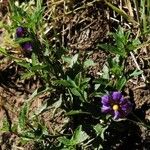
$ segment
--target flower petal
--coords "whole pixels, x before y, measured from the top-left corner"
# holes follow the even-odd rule
[[[114,111],[114,117],[112,117],[116,120],[122,117],[120,112],[118,111]]]
[[[102,100],[101,99],[102,106],[101,111],[105,113],[109,113],[108,114],[112,115],[112,117],[116,120],[120,118],[122,118],[128,115],[128,112],[129,114],[132,110],[132,104],[129,100],[124,98],[121,92],[117,91],[113,91],[115,92],[111,92],[109,95],[105,95],[101,98]],[[117,108],[114,106],[118,106]]]
[[[126,100],[123,96],[120,98],[119,104],[122,105],[126,104],[128,102],[127,98]]]
[[[121,106],[121,109],[126,115],[132,111],[132,104],[129,102],[127,102],[127,103]]]
[[[108,95],[104,95],[101,99],[103,100],[101,101],[103,105],[110,106],[110,96]]]
[[[32,51],[32,44],[29,42],[25,42],[27,43],[22,44],[22,48],[25,50],[30,51]]]
[[[26,30],[22,27],[18,27],[16,30],[16,34],[17,38],[22,37],[24,37],[25,31]]]
[[[112,92],[111,94],[113,101],[118,102],[119,102],[119,100],[123,97],[121,92],[115,91],[116,92]]]
[[[103,105],[101,109],[102,112],[105,113],[109,113],[113,110],[112,109],[111,107],[106,107],[108,106]]]

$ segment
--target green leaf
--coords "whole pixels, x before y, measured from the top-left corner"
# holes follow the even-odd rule
[[[50,105],[48,101],[43,102],[43,104],[39,107],[37,108],[35,112],[30,118],[31,119],[47,111],[51,109],[53,109],[53,113],[51,111],[51,114],[56,113],[54,112],[61,106],[62,102],[62,95],[61,95],[58,101],[55,102]]]
[[[68,56],[62,56],[62,60],[68,63],[68,64],[71,69],[76,62],[77,64],[77,62],[79,55],[80,54],[75,54],[72,58]]]
[[[71,88],[70,91],[71,89],[72,94],[76,96],[81,97],[81,93],[75,88]]]
[[[71,146],[63,148],[60,150],[76,150],[76,148]]]
[[[71,57],[67,56],[62,56],[62,60],[67,63],[70,64],[71,62]]]
[[[33,71],[38,71],[46,68],[48,66],[46,65],[34,65],[36,66],[32,66],[31,69]]]
[[[127,57],[125,56],[127,55],[124,49],[119,49],[118,47],[107,44],[98,44],[98,48],[99,47],[103,49],[112,53],[117,54],[123,57]]]
[[[58,138],[59,142],[63,143],[65,146],[64,148],[66,148],[67,146],[68,150],[75,150],[74,147],[75,146],[83,142],[89,138],[89,136],[85,133],[87,132],[82,131],[82,126],[80,125],[74,132],[74,133],[71,139],[67,139],[66,137],[62,137]]]
[[[73,81],[68,75],[67,77],[67,81],[69,81],[72,86],[73,87],[78,88],[78,87],[75,82],[76,81]]]
[[[19,129],[23,130],[25,128],[27,120],[28,106],[27,102],[26,104],[25,102],[20,112],[19,116],[19,120],[18,125],[19,125]]]
[[[89,84],[89,81],[92,79],[90,78],[84,78],[81,83],[80,88],[83,90],[87,89]]]
[[[78,87],[79,85],[80,87],[82,75],[80,71],[75,77],[74,81]]]
[[[0,47],[0,53],[4,54],[2,55],[7,55],[7,51],[3,48]]]
[[[84,98],[81,98],[87,101],[88,95],[87,97],[87,92],[85,91],[83,91],[83,94]]]
[[[45,93],[49,91],[50,89],[51,88],[47,87],[43,89],[43,87],[39,88],[37,88],[32,94],[32,96],[31,94],[28,100],[26,100],[26,102],[30,102],[31,101],[36,97]]]
[[[20,44],[24,43],[25,42],[29,42],[33,40],[30,38],[17,38],[15,41]]]
[[[30,63],[26,62],[27,61],[23,61],[21,62],[17,62],[17,64],[25,68],[30,69],[31,67]]]
[[[104,65],[102,71],[102,77],[103,79],[107,79],[107,81],[110,77],[109,73],[109,69],[107,65]]]
[[[97,136],[100,135],[100,136],[104,141],[104,134],[106,130],[108,127],[109,126],[100,125],[102,124],[98,124],[93,127],[96,132]]]
[[[133,39],[127,46],[127,48],[128,52],[132,51],[138,48],[138,47],[141,43],[139,39]]]
[[[103,94],[102,92],[93,92],[92,95],[93,96],[98,98],[104,95]]]
[[[31,57],[32,61],[32,65],[35,66],[39,64],[38,56],[34,53],[33,52]]]
[[[115,78],[116,77],[123,75],[123,68],[122,67],[124,66],[120,66],[116,64],[117,65],[115,65],[111,68],[111,72],[114,76],[115,74]]]
[[[73,146],[74,145],[76,145],[83,142],[89,138],[89,137],[86,132],[82,131],[82,126],[80,125],[75,131],[72,138],[71,138]]]
[[[108,79],[100,78],[99,79],[95,79],[94,82],[95,83],[99,85],[96,85],[97,87],[101,85],[106,85],[110,82],[109,81]]]
[[[82,80],[82,84],[88,83],[91,79],[92,78],[83,78]]]
[[[140,40],[137,38],[132,40],[132,44],[134,47],[134,49],[141,44]]]
[[[66,80],[56,80],[55,82],[56,84],[60,84],[65,87],[74,87],[71,85],[73,84]]]
[[[25,72],[27,73],[23,73],[23,76],[22,74],[21,79],[26,80],[24,79],[29,79],[35,75],[35,73],[33,72]]]
[[[59,108],[62,104],[62,95],[61,93],[59,100],[58,100],[54,103],[53,103],[52,107],[56,108],[55,109]]]
[[[142,74],[144,72],[141,70],[136,69],[134,72],[129,75],[129,77],[136,77]]]
[[[8,119],[9,118],[4,118],[2,121],[1,119],[2,123],[2,128],[0,128],[0,131],[5,131],[6,132],[10,130],[10,125]]]
[[[115,40],[116,44],[115,44],[118,48],[123,49],[125,50],[125,46],[127,45],[129,38],[129,37],[131,33],[130,31],[126,31],[125,33],[124,29],[124,27],[123,29],[120,25],[119,27],[116,32],[117,33],[112,33],[113,36]]]
[[[65,137],[62,137],[58,138],[59,142],[63,143],[63,144],[68,146],[72,144],[71,143],[70,140]]]
[[[122,77],[117,81],[116,85],[116,89],[120,91],[122,90],[122,89],[125,85],[127,81],[126,77],[122,76],[124,77]]]
[[[47,102],[45,102],[38,108],[37,109],[35,112],[35,113],[36,114],[31,117],[32,118],[36,115],[37,116],[41,114],[43,111],[44,113],[44,109],[45,111],[48,106]]]
[[[72,58],[69,66],[71,69],[76,62],[77,64],[77,62],[79,55],[80,54],[75,54]]]
[[[89,82],[91,78],[82,78],[82,75],[80,71],[75,77],[74,82],[75,80],[76,86],[74,87],[78,88],[79,87],[83,89],[85,88],[83,87],[87,87],[88,83]]]
[[[65,114],[69,116],[75,115],[84,114],[90,115],[90,113],[88,112],[84,112],[81,110],[72,110],[68,112]]]
[[[94,61],[90,59],[86,60],[83,64],[83,67],[86,69],[87,68],[95,65]]]

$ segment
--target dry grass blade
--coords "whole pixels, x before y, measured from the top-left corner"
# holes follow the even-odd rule
[[[128,9],[130,16],[134,18],[134,16],[133,9],[131,5],[131,1],[129,0],[125,0],[125,3]]]
[[[140,66],[139,66],[133,53],[131,51],[130,53],[132,58],[137,68],[137,69],[141,71]],[[142,78],[145,83],[146,81],[146,79],[144,75],[142,73]]]
[[[106,4],[116,12],[122,16],[123,18],[127,19],[127,20],[135,25],[139,25],[139,23],[135,21],[133,17],[128,15],[124,10],[118,8],[106,0],[104,0]]]

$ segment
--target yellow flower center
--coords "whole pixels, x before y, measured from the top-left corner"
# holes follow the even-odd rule
[[[113,110],[115,111],[119,109],[119,107],[116,103],[114,106],[113,104]]]

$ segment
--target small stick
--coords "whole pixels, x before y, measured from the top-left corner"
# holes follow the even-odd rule
[[[137,69],[141,71],[140,67],[139,66],[133,53],[131,51],[130,53],[132,58],[137,68]],[[142,78],[145,83],[146,79],[144,75],[143,74],[142,72]]]
[[[140,85],[135,87],[134,89],[133,87],[133,90],[142,89],[146,87],[145,83],[144,85]]]
[[[123,5],[122,4],[122,0],[120,0],[120,7],[119,5],[120,9],[122,9]],[[121,24],[123,22],[123,18],[121,14]]]

